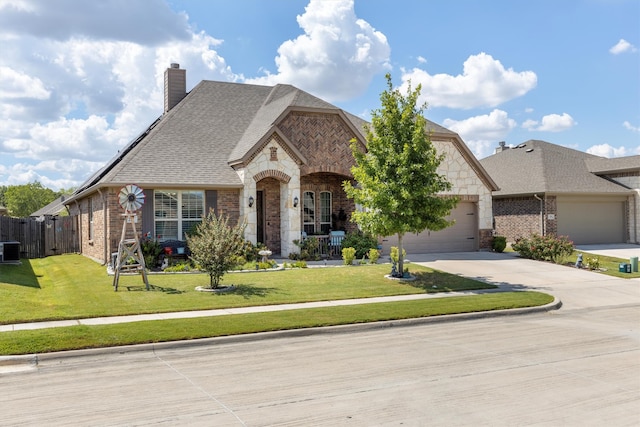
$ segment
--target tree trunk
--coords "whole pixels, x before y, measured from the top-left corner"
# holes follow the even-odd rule
[[[403,242],[403,233],[398,233],[398,273],[402,278],[404,274],[404,269]]]

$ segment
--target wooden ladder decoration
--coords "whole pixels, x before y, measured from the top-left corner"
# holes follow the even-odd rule
[[[114,267],[114,280],[113,285],[116,292],[118,289],[119,278],[121,272],[141,271],[143,281],[146,286],[146,290],[150,289],[146,271],[146,267],[135,224],[138,215],[131,213],[125,213],[121,237],[119,244],[118,251]],[[126,239],[127,224],[131,224],[134,238]],[[133,263],[127,263],[132,259]]]

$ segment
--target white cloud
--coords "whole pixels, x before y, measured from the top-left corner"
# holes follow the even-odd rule
[[[633,132],[640,133],[640,127],[633,126],[629,121],[624,121],[623,124],[624,128]]]
[[[620,39],[618,43],[609,49],[609,52],[615,55],[617,55],[626,52],[636,52],[637,48],[627,41],[623,39]]]
[[[530,131],[560,132],[570,129],[577,124],[573,118],[568,113],[563,113],[562,115],[554,114],[547,115],[542,118],[540,122],[530,119],[523,122],[522,127]]]
[[[507,112],[495,108],[490,114],[475,116],[467,119],[458,121],[446,118],[443,122],[443,126],[459,134],[475,155],[479,158],[489,155],[497,141],[504,140],[507,134],[518,125],[516,121],[508,117]]]
[[[235,74],[215,50],[222,42],[204,33],[192,33],[181,14],[173,14],[172,24],[155,38],[148,36],[167,22],[166,3],[152,0],[143,7],[133,4],[122,18],[121,1],[79,2],[77,8],[65,6],[81,22],[83,12],[90,23],[98,17],[118,29],[120,19],[127,21],[135,18],[138,27],[137,34],[105,35],[102,30],[80,23],[69,29],[37,28],[32,21],[42,22],[43,16],[28,17],[29,10],[47,14],[49,20],[58,15],[52,2],[36,2],[25,0],[22,15],[14,11],[19,9],[0,2],[0,21],[7,22],[6,11],[26,25],[0,25],[3,54],[0,59],[0,160],[5,166],[0,171],[0,185],[14,184],[37,180],[54,189],[76,187],[163,112],[163,73],[170,63],[177,62],[187,70],[187,89],[203,79],[235,81],[243,77]],[[164,6],[157,10],[152,6],[157,3]],[[6,166],[12,159],[14,164]]]
[[[421,56],[418,56],[417,59],[419,63],[425,64],[427,63],[427,59]]]
[[[620,157],[635,154],[640,154],[640,146],[635,149],[635,153],[623,146],[616,148],[608,144],[601,144],[599,145],[595,145],[591,147],[586,150],[587,153],[603,157],[611,158],[614,157]]]
[[[427,71],[417,68],[402,74],[402,87],[405,91],[410,80],[413,87],[422,84],[422,88],[420,102],[428,102],[431,107],[444,107],[468,109],[480,107],[494,107],[512,99],[522,96],[534,88],[537,83],[537,75],[532,71],[515,72],[512,68],[505,69],[500,61],[485,53],[469,56],[463,65],[463,73],[455,76],[444,74],[430,75]]]
[[[45,87],[40,79],[31,77],[25,74],[5,66],[0,66],[0,99],[4,101],[19,98],[47,99],[51,94]]]
[[[304,33],[293,40],[286,41],[280,46],[276,57],[277,73],[245,80],[250,83],[272,85],[278,83],[291,84],[329,101],[342,101],[361,95],[366,91],[374,75],[389,68],[390,48],[385,35],[373,28],[369,23],[356,17],[353,0],[310,0],[303,14],[297,17],[297,21]]]

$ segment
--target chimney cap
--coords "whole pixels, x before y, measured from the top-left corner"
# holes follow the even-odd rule
[[[180,67],[179,63],[171,63],[170,66],[170,68],[177,69],[181,68]]]
[[[500,147],[505,147],[506,143],[505,141],[500,141],[499,144]]]

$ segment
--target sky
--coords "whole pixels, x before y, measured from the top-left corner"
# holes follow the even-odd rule
[[[37,181],[56,191],[78,186],[163,113],[163,71],[174,62],[187,70],[187,91],[203,79],[267,85],[292,84],[367,120],[380,105],[380,93],[386,89],[385,75],[390,72],[394,86],[404,91],[420,86],[426,118],[458,133],[478,159],[492,154],[500,140],[513,146],[535,138],[605,157],[640,155],[640,0],[231,0],[0,0],[0,185],[19,185]]]

